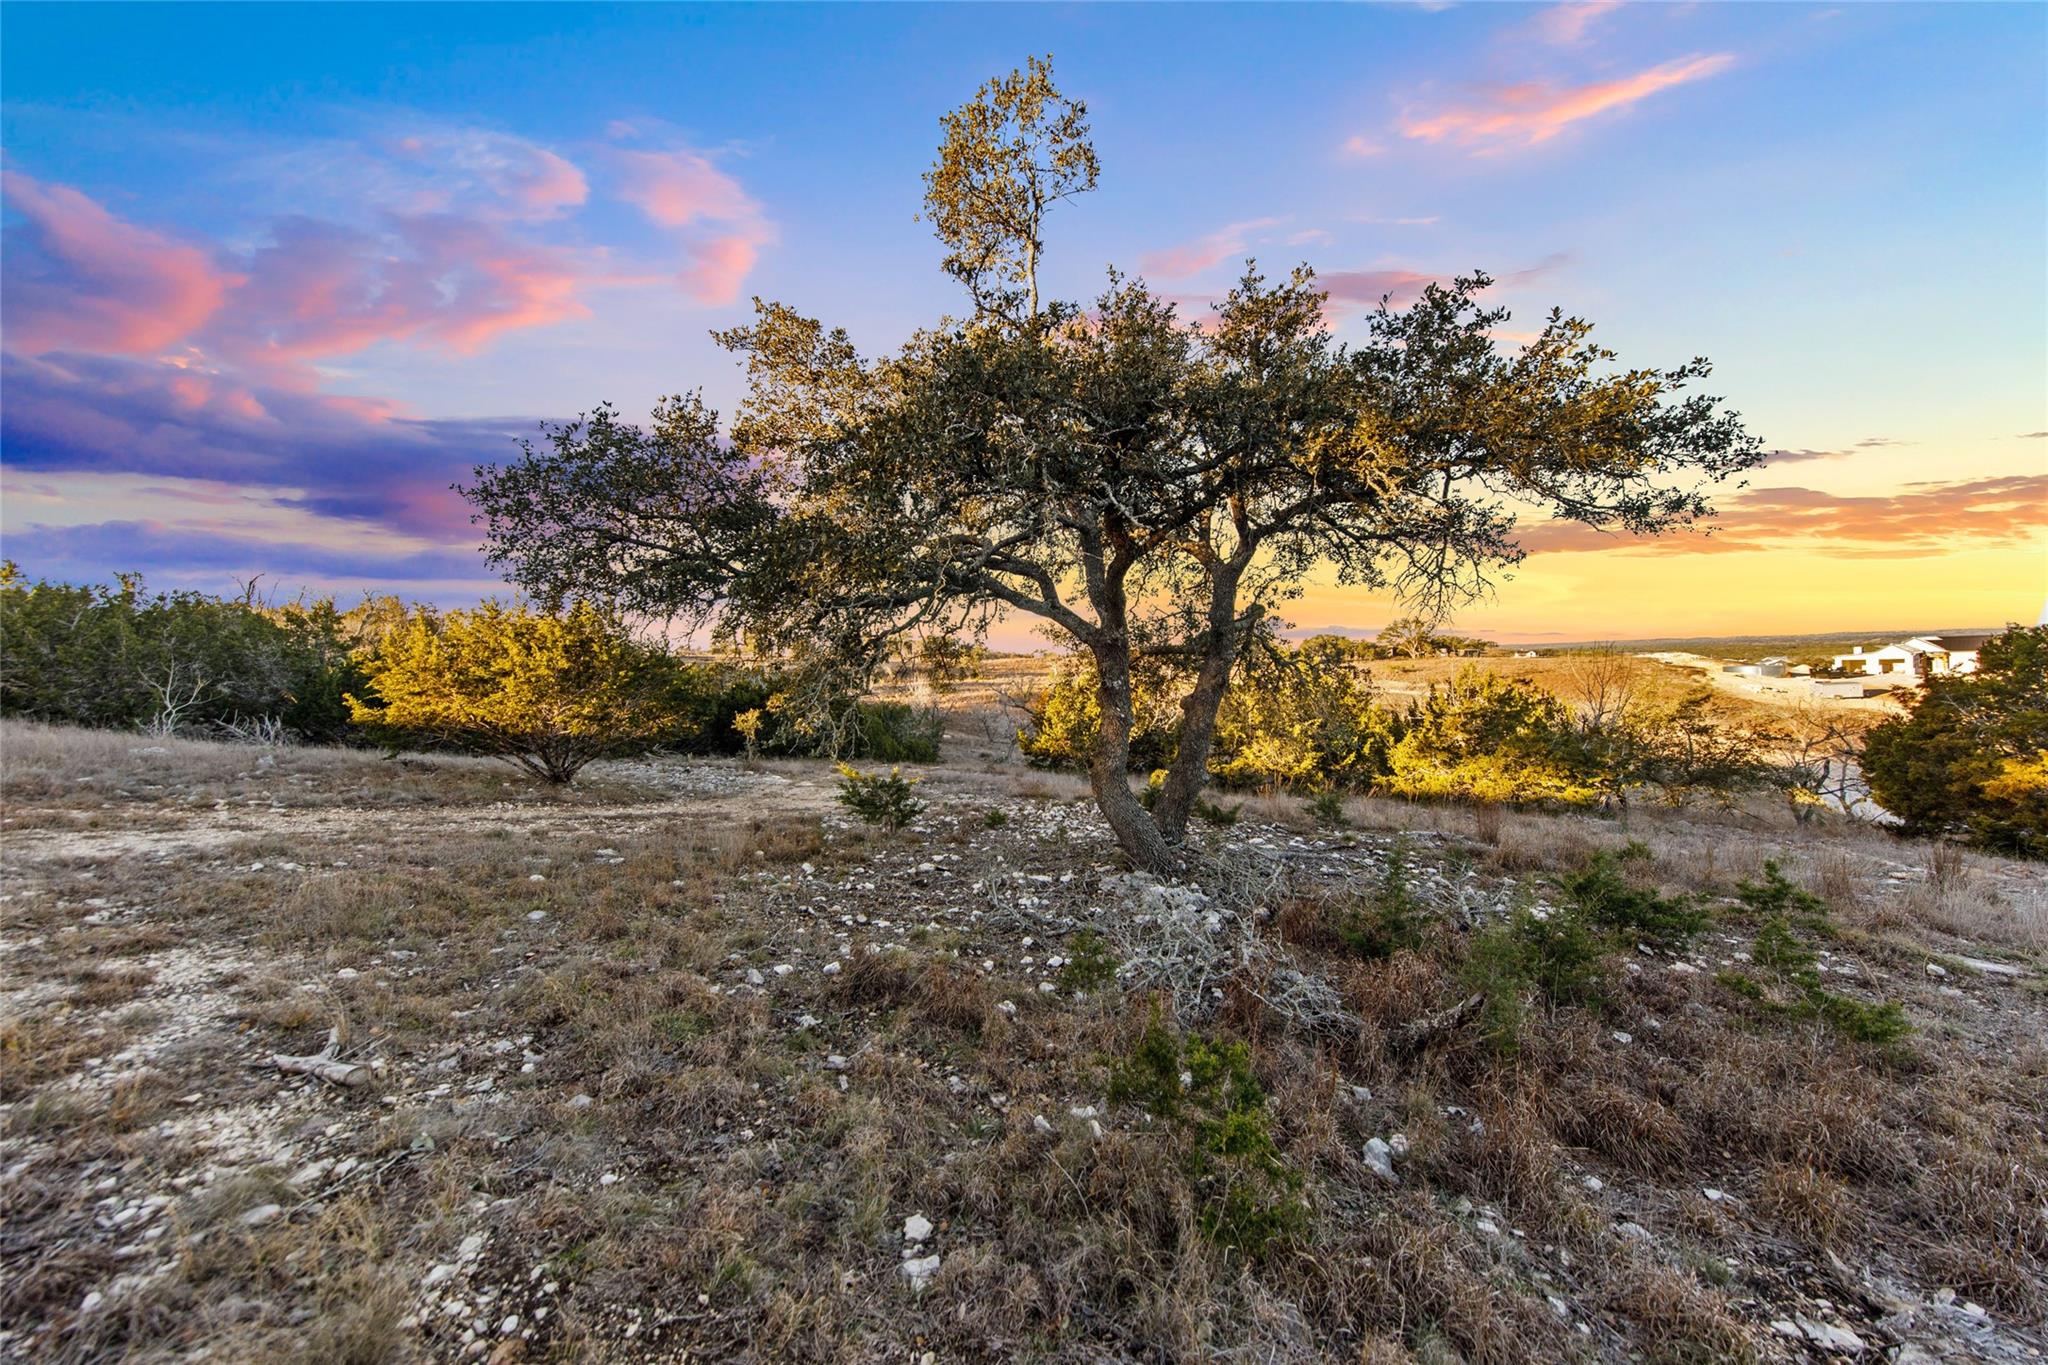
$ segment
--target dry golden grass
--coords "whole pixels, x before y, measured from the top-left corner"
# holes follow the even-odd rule
[[[307,785],[303,810],[221,842],[214,811],[136,789],[100,743],[46,738],[45,771],[104,771],[101,800],[169,810],[155,844],[9,849],[0,1149],[6,1242],[0,1349],[74,1361],[191,1355],[332,1360],[567,1359],[1525,1360],[1773,1358],[1779,1316],[1848,1321],[1876,1347],[1897,1342],[1864,1302],[1952,1289],[1994,1315],[1983,1353],[2017,1348],[2048,1311],[2047,1056],[2040,980],[1973,975],[1956,953],[2037,964],[2041,911],[2019,866],[1970,854],[1938,869],[1880,832],[1793,824],[1778,811],[1629,811],[1626,821],[1354,800],[1347,831],[1315,831],[1299,801],[1257,799],[1218,840],[1303,838],[1360,870],[1265,907],[1259,939],[1335,992],[1346,1022],[1305,1028],[1246,975],[1198,1030],[1246,1045],[1276,1152],[1304,1181],[1305,1229],[1255,1256],[1215,1240],[1188,1172],[1202,1150],[1195,1132],[1106,1099],[1109,1067],[1132,1054],[1163,996],[1112,983],[1077,997],[1038,989],[1079,926],[1116,912],[1113,857],[1075,778],[966,764],[928,770],[932,812],[907,832],[873,835],[802,804],[831,781],[819,765],[716,766],[742,796],[660,799],[620,786],[526,810],[456,764],[431,819],[374,755],[279,755]],[[1531,1007],[1509,1054],[1466,1012],[1472,934],[1431,898],[1418,945],[1366,958],[1330,916],[1379,895],[1387,850],[1400,840],[1414,879],[1551,897],[1551,876],[1633,837],[1653,853],[1641,877],[1712,902],[1717,919],[1693,953],[1614,953],[1599,1006]],[[1830,981],[1854,997],[1902,999],[1916,1031],[1894,1048],[1848,1042],[1816,1021],[1769,1014],[1715,978],[1746,954],[1757,927],[1728,897],[1770,858],[1830,903]],[[378,1075],[362,1093],[280,1078],[263,1059],[318,1050],[330,1029]],[[899,1271],[906,1215],[929,1217],[942,1266],[921,1293]],[[243,780],[243,750],[198,753],[164,785],[206,791]],[[1391,1186],[1365,1164],[1365,1142],[1399,1133],[1409,1149]],[[101,1226],[149,1191],[169,1200],[143,1223]],[[308,1162],[355,1160],[356,1174],[291,1183]]]

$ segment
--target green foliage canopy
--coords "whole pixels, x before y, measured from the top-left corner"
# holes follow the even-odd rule
[[[575,435],[504,470],[480,470],[474,489],[494,558],[544,601],[592,594],[658,610],[709,610],[765,647],[809,648],[865,669],[900,635],[931,629],[973,634],[1000,611],[1036,618],[1086,652],[1094,666],[1101,719],[1089,768],[1096,799],[1131,859],[1169,869],[1208,772],[1218,712],[1243,648],[1312,572],[1403,592],[1431,615],[1484,589],[1494,570],[1517,561],[1516,510],[1652,535],[1707,515],[1706,486],[1760,462],[1760,445],[1712,398],[1687,392],[1709,366],[1619,369],[1584,321],[1555,312],[1512,354],[1496,338],[1508,314],[1485,304],[1485,274],[1428,286],[1412,308],[1374,313],[1355,348],[1334,340],[1321,291],[1305,267],[1273,280],[1251,266],[1207,318],[1189,319],[1142,283],[1114,274],[1090,303],[1038,301],[1042,214],[1097,179],[1082,106],[1058,94],[1048,66],[1034,62],[953,114],[927,187],[927,207],[976,306],[971,317],[934,323],[891,355],[863,357],[848,336],[780,303],[758,302],[755,320],[718,338],[745,360],[750,391],[717,458],[701,411],[689,421],[688,496],[719,514],[695,521],[675,515],[677,463],[664,447],[630,439],[582,450]],[[1146,659],[1173,659],[1188,672],[1177,751],[1151,810],[1127,786],[1135,669]]]
[[[0,714],[81,725],[155,729],[162,732],[272,722],[302,739],[332,741],[348,725],[343,693],[361,684],[350,649],[362,612],[340,613],[329,600],[266,606],[251,593],[225,600],[194,592],[148,593],[140,575],[122,574],[113,587],[27,581],[11,563],[0,569]]]
[[[1984,644],[1975,674],[1931,677],[1908,715],[1876,727],[1865,738],[1862,765],[1874,798],[1915,833],[1961,836],[1985,848],[2048,858],[2048,626],[2012,627]]]

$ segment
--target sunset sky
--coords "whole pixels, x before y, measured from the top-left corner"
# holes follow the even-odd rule
[[[605,399],[642,414],[659,393],[698,387],[729,413],[740,376],[705,334],[740,318],[756,293],[846,326],[871,354],[960,303],[917,208],[941,113],[1032,52],[1052,52],[1061,86],[1089,103],[1103,186],[1053,218],[1046,280],[1055,293],[1091,295],[1112,263],[1198,308],[1250,257],[1318,270],[1346,337],[1379,295],[1483,267],[1522,328],[1553,304],[1587,317],[1629,363],[1714,359],[1713,382],[1778,456],[1722,501],[1717,534],[1635,545],[1563,527],[1530,527],[1528,561],[1458,627],[1515,640],[1956,627],[2038,618],[2048,579],[2048,5],[1612,5],[1549,6],[1165,7],[6,6],[3,17],[4,256],[0,256],[0,536],[29,575],[82,580],[140,568],[153,584],[223,590],[257,572],[283,591],[398,592],[453,604],[497,591],[451,481],[513,452],[513,438]],[[1289,613],[1299,626],[1376,629],[1392,604],[1314,585]]]

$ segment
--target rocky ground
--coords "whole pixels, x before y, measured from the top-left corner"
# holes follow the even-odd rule
[[[997,764],[925,771],[922,815],[900,832],[869,830],[839,808],[830,767],[653,760],[609,766],[569,793],[546,793],[485,764],[129,742],[70,763],[48,737],[7,771],[0,957],[0,1356],[56,1360],[779,1359],[2027,1359],[2041,1356],[2048,1295],[2048,1001],[2040,967],[2048,914],[2035,868],[1922,851],[1877,834],[1679,813],[1612,822],[1353,804],[1350,828],[1318,828],[1295,802],[1258,801],[1201,835],[1199,870],[1177,884],[1128,873],[1078,784]],[[1714,922],[1684,949],[1623,943],[1604,960],[1598,1002],[1519,1013],[1510,1047],[1473,964],[1490,927],[1558,912],[1558,874],[1634,836],[1650,853],[1632,876],[1710,905]],[[1828,902],[1809,924],[1819,978],[1845,1000],[1900,1003],[1913,1031],[1880,1045],[1743,995],[1760,925],[1732,894],[1772,857]],[[1183,1034],[1243,1049],[1257,1091],[1234,1092],[1214,1131],[1121,1083],[1155,1038]],[[1248,1207],[1280,1226],[1270,1241],[1233,1234]],[[1359,924],[1416,935],[1361,947]],[[327,1056],[327,1078],[279,1066]]]

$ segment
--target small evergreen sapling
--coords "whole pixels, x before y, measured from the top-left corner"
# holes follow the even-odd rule
[[[1111,1103],[1134,1103],[1167,1125],[1183,1146],[1183,1167],[1198,1196],[1198,1224],[1212,1241],[1256,1256],[1299,1231],[1306,1221],[1302,1174],[1287,1162],[1272,1134],[1266,1098],[1253,1073],[1247,1045],[1237,1041],[1212,1041],[1195,1034],[1181,1038],[1156,1014],[1135,1049],[1112,1067],[1108,1095]]]
[[[903,777],[899,768],[892,767],[886,776],[876,773],[864,773],[842,762],[838,767],[841,779],[839,801],[865,823],[894,831],[903,828],[926,809],[926,804],[914,796],[914,790],[920,779]]]

